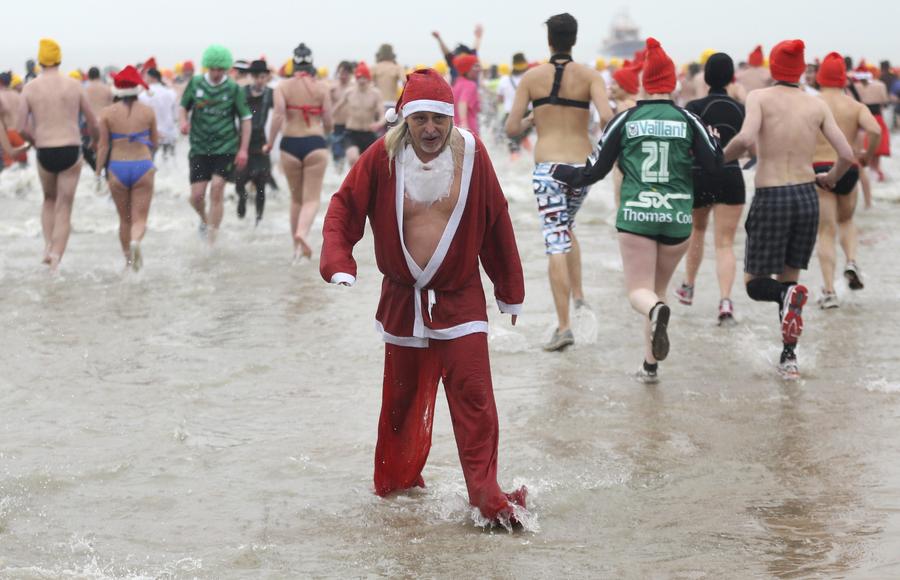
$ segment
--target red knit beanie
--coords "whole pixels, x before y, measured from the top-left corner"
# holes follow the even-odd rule
[[[793,83],[797,83],[804,72],[806,67],[804,56],[805,45],[802,40],[796,39],[783,41],[774,46],[770,54],[770,70],[772,78],[778,81]]]
[[[467,75],[478,61],[477,56],[470,54],[462,54],[453,58],[453,65],[454,67],[460,75]]]
[[[673,62],[665,52],[658,41],[651,37],[646,40],[646,54],[643,66],[642,83],[646,94],[664,94],[674,92],[676,85],[676,74]]]
[[[640,86],[640,78],[639,80],[640,67],[626,61],[626,65],[616,70],[612,76],[616,83],[627,93],[635,95],[639,92]]]
[[[843,57],[836,52],[831,52],[825,57],[820,66],[816,76],[816,81],[821,87],[844,88],[847,84],[846,66]]]
[[[748,60],[748,64],[753,67],[759,67],[763,66],[764,62],[763,51],[761,45],[757,45],[754,50],[750,54]]]

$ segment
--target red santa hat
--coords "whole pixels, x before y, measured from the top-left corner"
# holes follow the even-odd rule
[[[454,67],[460,75],[467,75],[478,62],[477,56],[470,54],[462,54],[453,58],[453,65]]]
[[[806,68],[804,53],[805,45],[803,41],[798,39],[786,40],[779,43],[773,48],[770,54],[770,70],[772,78],[778,81],[793,83],[797,83],[804,72]]]
[[[847,83],[846,66],[843,58],[838,52],[830,52],[824,59],[820,65],[816,77],[816,82],[823,87],[842,88],[846,87]]]
[[[158,69],[157,62],[155,57],[151,57],[142,65],[141,70],[145,72],[151,69]]]
[[[355,70],[355,78],[365,78],[371,80],[372,78],[370,70],[367,65],[364,61],[360,61],[357,66]]]
[[[643,66],[642,79],[644,89],[647,94],[664,94],[674,92],[676,85],[676,75],[674,63],[655,38],[649,37],[646,42],[646,54]]]
[[[640,84],[639,74],[641,70],[640,65],[635,66],[635,63],[630,63],[626,61],[624,66],[616,70],[612,76],[616,83],[627,93],[635,95],[639,92]]]
[[[759,67],[763,66],[764,62],[764,58],[762,46],[758,44],[750,54],[748,58],[748,64],[753,67]]]
[[[141,87],[148,88],[141,75],[134,66],[128,65],[120,71],[112,76],[114,84],[113,93],[119,97],[136,96],[141,92]]]
[[[385,115],[386,122],[395,123],[398,119],[398,110],[404,119],[413,113],[426,111],[454,117],[454,100],[451,87],[437,71],[431,68],[417,70],[407,76],[407,80],[400,97],[395,107],[388,110]]]

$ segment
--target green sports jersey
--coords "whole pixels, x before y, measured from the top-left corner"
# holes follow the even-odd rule
[[[220,84],[212,85],[205,75],[193,77],[186,87],[180,104],[191,113],[190,155],[234,154],[238,151],[239,141],[238,120],[250,119],[252,114],[247,104],[244,92],[233,80],[227,77]]]
[[[722,152],[716,139],[711,135],[698,117],[666,100],[646,100],[614,117],[605,129],[599,145],[583,169],[562,169],[553,171],[553,176],[574,186],[586,185],[597,181],[607,174],[616,162],[624,176],[616,225],[618,229],[638,234],[685,238],[690,236],[692,228],[693,188],[692,166],[695,158],[706,171],[713,171],[722,164]]]

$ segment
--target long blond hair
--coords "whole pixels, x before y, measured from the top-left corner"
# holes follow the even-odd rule
[[[405,118],[401,118],[397,125],[388,130],[385,136],[384,143],[388,156],[389,165],[388,166],[389,171],[392,162],[400,151],[410,142],[410,133],[408,125]],[[454,126],[451,126],[445,146],[449,146],[453,155],[455,168],[460,170],[463,150],[453,139],[453,132]]]

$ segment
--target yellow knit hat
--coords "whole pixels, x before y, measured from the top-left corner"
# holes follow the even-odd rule
[[[54,40],[47,38],[41,38],[39,44],[38,61],[42,67],[49,67],[58,66],[61,62],[61,50],[59,44]]]

